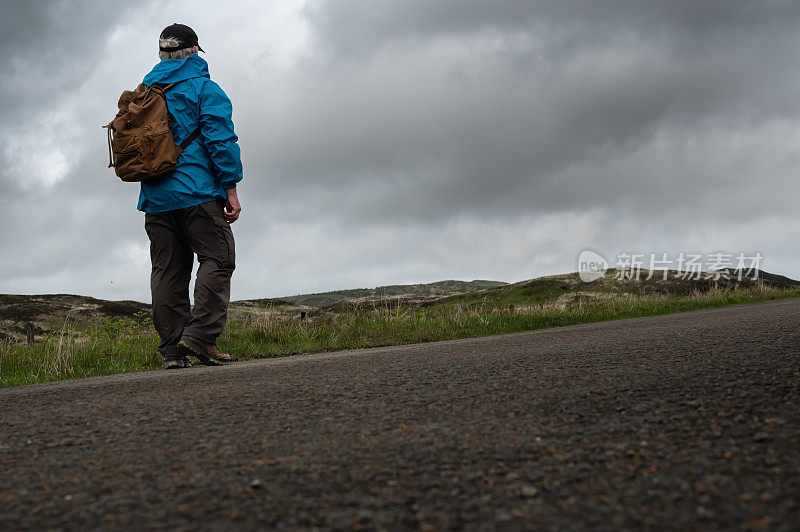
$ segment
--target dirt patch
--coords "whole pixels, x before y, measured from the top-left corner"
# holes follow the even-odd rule
[[[137,312],[151,312],[151,305],[132,301],[106,301],[98,300],[97,312],[99,312],[108,316],[128,317],[132,318]]]

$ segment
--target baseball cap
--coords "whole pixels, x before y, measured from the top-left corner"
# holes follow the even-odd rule
[[[164,29],[160,35],[160,39],[164,39],[173,38],[177,40],[179,44],[174,47],[159,47],[160,51],[170,52],[191,47],[197,45],[199,50],[205,52],[198,44],[198,36],[189,26],[181,24],[175,23]]]

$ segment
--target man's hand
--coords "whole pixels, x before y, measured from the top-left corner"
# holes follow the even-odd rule
[[[225,219],[230,223],[235,222],[238,218],[242,209],[238,199],[237,190],[238,189],[234,188],[227,191],[227,200],[224,215]]]

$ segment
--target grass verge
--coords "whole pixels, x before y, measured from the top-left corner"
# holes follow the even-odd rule
[[[242,360],[306,353],[446,340],[533,330],[561,326],[713,308],[777,299],[800,297],[800,289],[782,289],[762,285],[740,289],[715,289],[679,297],[668,295],[641,296],[622,294],[598,301],[577,299],[567,303],[549,302],[527,306],[501,306],[489,304],[440,308],[387,307],[377,310],[322,315],[311,320],[301,320],[267,312],[250,314],[231,321],[218,342],[222,350],[234,353]],[[43,341],[31,345],[10,343],[0,344],[0,387],[5,387],[94,376],[159,369],[163,363],[157,351],[158,337],[149,318],[140,315],[137,320],[114,318],[95,324],[87,331],[75,331],[67,320],[60,335],[51,335]]]

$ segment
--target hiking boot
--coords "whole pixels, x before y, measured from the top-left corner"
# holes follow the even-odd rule
[[[164,357],[164,369],[170,370],[171,369],[180,369],[186,367],[186,363],[184,359],[188,360],[188,358],[179,354],[174,355],[169,355]],[[192,367],[190,363],[188,367]]]
[[[215,366],[228,364],[235,360],[228,354],[220,353],[218,347],[213,344],[207,344],[194,338],[183,335],[178,344],[178,348],[187,355],[193,356],[199,359],[204,365]]]

